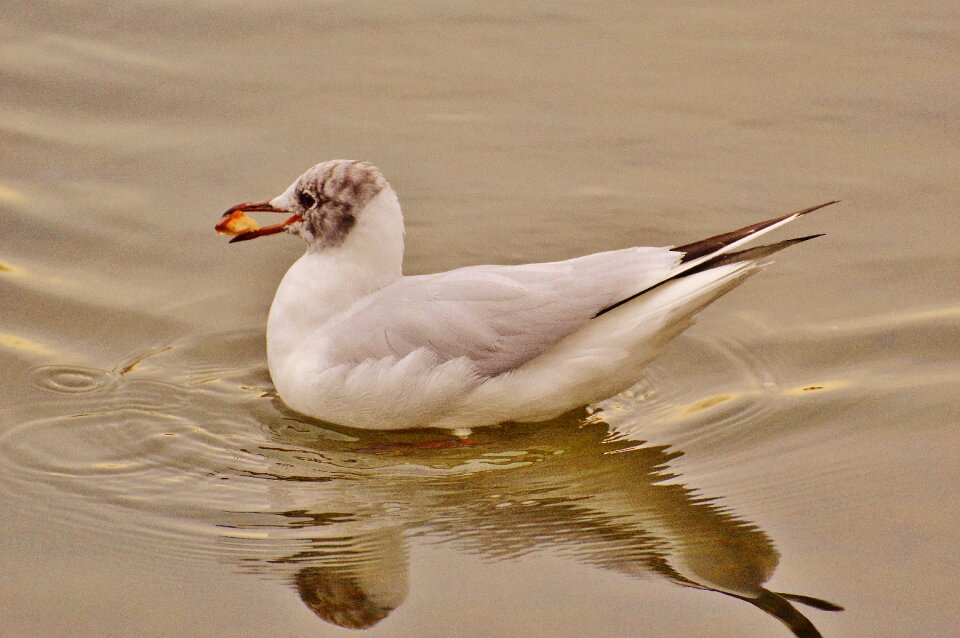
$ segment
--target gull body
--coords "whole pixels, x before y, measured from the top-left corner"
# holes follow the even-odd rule
[[[404,224],[398,197],[377,168],[365,162],[334,160],[313,166],[276,199],[236,205],[224,217],[252,211],[282,212],[292,215],[283,223],[239,234],[234,241],[282,232],[301,236],[307,243],[306,253],[291,266],[279,285],[267,321],[267,354],[270,373],[280,398],[294,410],[319,419],[353,427],[376,429],[427,427],[460,429],[511,421],[540,421],[615,394],[636,383],[645,364],[672,338],[691,324],[693,314],[756,272],[768,254],[809,237],[738,251],[741,244],[826,204],[680,247],[641,247],[598,253],[566,261],[511,266],[483,265],[426,275],[403,276]]]

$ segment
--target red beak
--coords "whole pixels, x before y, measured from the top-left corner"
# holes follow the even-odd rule
[[[283,231],[289,225],[303,219],[300,215],[293,215],[281,223],[238,232],[231,228],[231,224],[239,218],[244,217],[246,212],[262,212],[289,213],[290,211],[277,208],[271,205],[269,201],[255,201],[238,204],[223,212],[222,219],[215,227],[216,231],[225,234],[235,234],[230,243],[244,241],[266,235],[276,234]]]

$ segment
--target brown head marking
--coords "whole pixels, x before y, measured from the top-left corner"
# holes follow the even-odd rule
[[[299,214],[304,218],[302,223],[296,231],[320,248],[331,248],[341,245],[356,223],[361,210],[388,184],[379,171],[371,163],[348,160],[333,160],[314,167],[301,176],[296,185],[296,199],[304,210]],[[314,205],[306,207],[312,201]]]

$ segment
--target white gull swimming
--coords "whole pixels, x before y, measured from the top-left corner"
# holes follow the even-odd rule
[[[318,419],[359,428],[392,429],[416,427],[467,428],[510,421],[540,421],[611,396],[635,384],[647,362],[671,339],[690,325],[694,314],[757,271],[766,255],[813,236],[742,250],[741,245],[833,201],[680,247],[638,247],[593,254],[565,261],[522,265],[479,265],[430,275],[403,276],[404,223],[397,195],[376,167],[363,161],[333,160],[311,167],[274,200],[242,203],[229,209],[216,229],[236,235],[234,242],[280,232],[301,236],[307,243],[306,253],[291,266],[278,287],[267,321],[268,368],[280,398],[292,409]],[[245,212],[278,212],[290,215],[284,222],[262,228],[249,224]]]

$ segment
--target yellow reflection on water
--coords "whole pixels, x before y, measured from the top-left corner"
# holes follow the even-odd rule
[[[893,326],[912,323],[921,323],[941,319],[960,318],[960,304],[920,309],[910,309],[900,312],[866,316],[848,320],[830,325],[830,329],[835,330],[839,329],[855,331],[859,330]]]
[[[839,390],[848,388],[854,385],[852,381],[845,379],[830,379],[819,381],[806,383],[801,385],[785,388],[781,391],[783,395],[792,396],[803,396],[818,392]]]
[[[0,333],[0,347],[6,348],[22,352],[46,356],[52,356],[58,353],[57,351],[41,343],[22,337],[8,333]]]
[[[735,397],[731,394],[720,394],[699,400],[687,406],[683,411],[687,413],[696,413],[704,411],[718,405],[729,401]]]
[[[27,198],[23,193],[8,186],[0,184],[0,202],[4,202],[18,204],[26,202]]]

